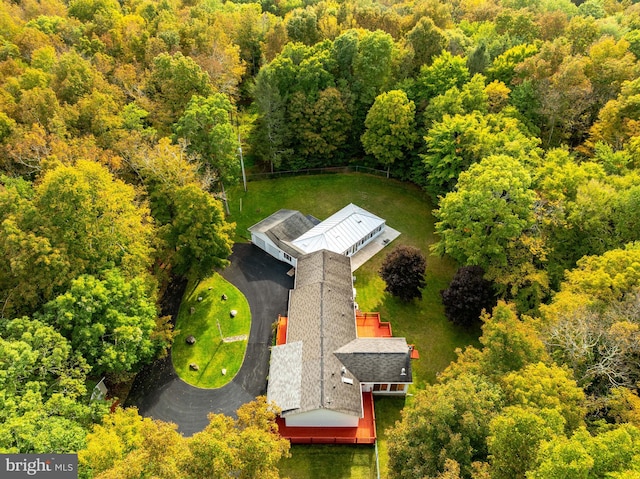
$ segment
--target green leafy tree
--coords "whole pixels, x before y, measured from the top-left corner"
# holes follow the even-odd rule
[[[504,155],[489,157],[474,165],[460,175],[456,191],[450,193],[440,200],[440,208],[434,212],[437,219],[436,232],[440,234],[440,239],[434,247],[434,251],[439,254],[447,253],[461,263],[477,265],[487,269],[491,267],[505,268],[509,266],[513,250],[522,237],[534,225],[533,206],[536,196],[531,189],[531,176],[518,160]]]
[[[499,295],[514,300],[521,312],[535,312],[549,290],[549,281],[543,265],[546,260],[547,248],[537,226],[538,220],[533,210],[537,195],[531,188],[531,178],[526,168],[517,159],[501,155],[488,157],[461,174],[456,191],[450,193],[440,200],[440,208],[434,212],[436,219],[436,232],[440,234],[440,240],[431,248],[438,254],[449,254],[462,264],[482,266],[487,272],[487,278],[496,282]]]
[[[544,160],[534,173],[534,187],[539,195],[541,208],[538,213],[548,252],[548,271],[551,283],[556,290],[566,270],[575,267],[575,262],[584,254],[593,251],[589,248],[602,248],[601,240],[611,245],[617,238],[602,236],[609,228],[610,219],[603,223],[604,211],[610,211],[613,207],[605,202],[613,200],[610,195],[610,188],[603,184],[606,176],[605,169],[600,165],[591,161],[578,162],[566,149],[553,149],[547,151]],[[590,211],[594,217],[586,217],[584,223],[580,220],[580,211]],[[592,183],[597,187],[592,193],[587,186]],[[595,199],[594,205],[589,203],[588,197]],[[589,234],[595,234],[593,241],[589,238]],[[580,190],[580,200],[576,199]],[[621,207],[615,211],[625,211]],[[620,225],[626,222],[621,220]]]
[[[186,140],[188,152],[198,155],[204,164],[210,167],[216,178],[226,182],[231,182],[236,179],[239,173],[239,163],[238,154],[239,142],[230,118],[234,107],[225,95],[218,93],[205,98],[197,95],[193,96],[187,105],[184,112],[174,127],[176,138]]]
[[[478,361],[482,373],[488,376],[497,378],[512,371],[519,371],[529,365],[548,360],[548,356],[544,344],[530,321],[518,318],[514,306],[500,301],[493,310],[491,315],[486,314],[483,319],[482,335],[480,341],[483,346],[481,356]]]
[[[272,404],[267,403],[266,398],[262,396],[250,403],[243,405],[238,411],[238,417],[235,421],[222,415],[209,415],[210,423],[205,429],[188,440],[188,446],[193,458],[187,469],[193,479],[204,477],[218,477],[229,474],[232,470],[240,478],[249,479],[258,477],[272,479],[279,479],[278,464],[281,458],[289,457],[289,442],[278,435],[275,419],[277,413]]]
[[[629,50],[629,43],[623,39],[617,41],[611,37],[606,36],[590,46],[588,53],[590,62],[586,69],[586,73],[591,82],[593,89],[592,107],[594,111],[598,111],[610,100],[614,99],[621,91],[621,86],[624,82],[636,80],[639,72],[636,58]]]
[[[430,65],[433,58],[441,53],[444,48],[446,41],[445,35],[442,32],[434,23],[432,19],[428,17],[422,17],[412,29],[406,34],[406,40],[413,54],[412,63],[413,61],[413,69],[416,73],[422,65]]]
[[[69,339],[73,348],[85,357],[95,373],[132,371],[152,358],[162,345],[154,344],[152,337],[156,324],[157,313],[154,298],[149,296],[147,285],[139,278],[128,281],[116,270],[104,272],[102,280],[85,274],[72,281],[68,291],[45,305],[44,319]]]
[[[66,291],[72,279],[82,274],[96,274],[107,269],[119,268],[127,278],[143,275],[151,264],[153,250],[151,244],[155,231],[146,205],[138,203],[134,188],[113,177],[106,168],[92,161],[80,160],[73,166],[58,166],[44,172],[34,189],[24,184],[18,188],[9,181],[0,195],[0,217],[2,221],[0,237],[4,258],[0,263],[3,273],[0,277],[5,303],[5,313],[27,307],[36,307]]]
[[[599,256],[587,256],[578,261],[576,268],[566,273],[566,279],[561,288],[562,292],[576,293],[590,296],[592,305],[596,301],[610,302],[617,299],[621,299],[627,293],[640,286],[640,243],[636,242],[628,245],[624,248],[609,251]]]
[[[632,137],[640,134],[638,107],[640,87],[640,79],[635,79],[628,82],[624,82],[621,86],[620,92],[615,99],[609,100],[599,112],[597,119],[591,128],[587,145],[593,148],[600,141],[608,143],[615,149],[621,149],[624,145]]]
[[[235,224],[226,222],[221,202],[202,189],[195,185],[186,185],[171,191],[163,191],[170,199],[167,214],[163,219],[162,213],[157,213],[165,224],[161,228],[160,234],[166,243],[167,251],[167,258],[176,274],[191,277],[201,278],[209,276],[214,268],[228,265],[227,258],[231,253],[232,241],[231,237],[235,228]]]
[[[91,92],[93,88],[101,84],[98,72],[92,68],[90,63],[75,51],[72,50],[61,55],[55,65],[54,70],[54,76],[52,84],[52,89],[56,92],[58,99],[67,104],[74,104],[83,96]]]
[[[487,439],[491,466],[491,477],[497,479],[525,479],[527,471],[535,465],[541,441],[549,440],[563,433],[563,419],[558,412],[552,409],[544,409],[540,410],[528,407],[510,406],[502,410],[490,423],[490,434]]]
[[[634,54],[636,58],[640,58],[640,30],[634,28],[626,33],[623,37],[629,44],[629,50]]]
[[[393,58],[396,47],[391,36],[381,31],[363,33],[360,37],[356,52],[353,58],[351,69],[353,76],[352,90],[356,98],[356,111],[354,117],[357,129],[363,130],[366,114],[378,95],[382,92],[391,80]],[[358,131],[358,137],[362,134]]]
[[[491,314],[487,313],[482,316],[483,325],[480,339],[481,349],[471,346],[460,352],[457,360],[449,365],[439,376],[443,382],[467,373],[471,374],[482,375],[497,382],[501,381],[505,374],[523,369],[531,364],[551,361],[538,332],[535,328],[532,321],[527,316],[520,318],[516,315],[515,305],[499,301]]]
[[[381,267],[379,273],[386,284],[385,290],[404,301],[412,301],[414,298],[422,298],[422,290],[426,284],[425,279],[426,261],[419,249],[404,245],[399,245],[387,255]]]
[[[499,388],[479,376],[464,374],[457,378],[443,383],[428,386],[416,394],[412,406],[402,410],[402,419],[389,432],[389,478],[400,478],[432,477],[444,471],[447,459],[455,460],[459,464],[463,477],[470,477],[472,462],[486,460],[487,452],[486,439],[489,433],[489,424],[501,404],[501,393]]]
[[[256,156],[269,166],[271,172],[279,168],[281,164],[286,163],[293,152],[289,144],[288,125],[286,119],[285,102],[268,68],[262,68],[256,78],[253,92],[256,99],[256,104],[259,114],[250,138],[252,150]]]
[[[523,126],[519,121],[501,114],[484,115],[477,111],[465,115],[445,116],[441,121],[433,124],[424,138],[426,145],[426,153],[421,155],[426,172],[426,189],[434,198],[452,191],[461,173],[474,164],[491,155],[509,155],[526,162],[537,163],[539,154],[538,139],[529,137],[523,133]]]
[[[95,28],[96,34],[101,35],[115,26],[116,21],[120,19],[122,15],[120,5],[116,0],[73,0],[69,5],[69,14],[74,17],[85,22],[91,22]]]
[[[640,431],[636,427],[629,425],[624,425],[614,429],[592,436],[584,429],[578,431],[570,438],[559,436],[547,442],[543,443],[540,449],[536,466],[531,470],[527,476],[533,479],[580,478],[585,477],[634,477],[634,473],[638,472],[637,458],[639,450]]]
[[[3,364],[2,389],[6,400],[11,396],[23,396],[29,391],[36,391],[49,397],[53,394],[62,392],[72,399],[81,398],[86,392],[84,381],[89,369],[85,360],[60,333],[50,326],[38,320],[24,317],[5,322],[0,330],[4,347]],[[10,357],[21,358],[13,362]]]
[[[488,113],[489,105],[489,98],[485,88],[485,77],[480,74],[475,74],[471,80],[463,85],[461,90],[454,86],[446,92],[432,99],[424,112],[425,124],[430,127],[433,123],[442,121],[445,115],[463,115],[470,114],[475,111],[484,114]]]
[[[184,477],[183,465],[188,455],[183,436],[177,432],[175,424],[141,417],[135,408],[124,410],[118,409],[114,413],[104,417],[101,425],[96,425],[88,435],[86,448],[78,451],[80,477],[113,478],[132,479],[142,477],[155,477],[161,479],[167,479],[175,477]]]
[[[113,177],[105,167],[90,161],[79,161],[73,166],[60,166],[45,173],[35,188],[34,205],[43,220],[36,230],[48,239],[68,256],[76,274],[97,272],[113,266],[120,267],[128,276],[134,276],[146,270],[151,260],[153,227],[150,221],[148,209],[137,202],[134,188]]]
[[[179,119],[194,94],[207,98],[212,92],[209,77],[195,61],[189,57],[185,57],[182,53],[178,52],[174,56],[167,53],[161,53],[154,59],[151,73],[146,86],[146,90],[151,98],[157,103],[157,107],[153,112],[156,119],[165,129]]]
[[[415,104],[409,100],[404,92],[400,90],[392,90],[378,96],[368,113],[365,122],[366,130],[361,139],[363,145],[366,152],[373,155],[380,164],[388,168],[397,161],[402,159],[412,148],[417,138],[415,130]]]
[[[317,100],[307,99],[302,92],[296,92],[292,97],[289,113],[291,121],[296,125],[294,131],[298,141],[298,146],[297,150],[302,157],[302,161],[298,162],[293,157],[288,163],[295,168],[325,166],[335,164],[341,160],[350,127],[352,120],[349,109],[341,92],[336,88],[330,87],[319,92]]]
[[[55,92],[50,87],[36,87],[23,91],[16,109],[16,115],[20,122],[26,125],[38,124],[43,126],[49,131],[54,131],[56,128],[56,123],[60,122],[61,109]]]
[[[557,239],[553,245],[562,255],[565,259],[564,265],[571,269],[581,257],[588,255],[598,255],[622,245],[615,233],[616,227],[614,209],[618,207],[618,191],[614,186],[593,179],[578,185],[575,200],[565,203],[565,229],[558,231],[556,235]]]
[[[79,469],[81,477],[93,477],[98,475],[102,472],[110,469],[117,463],[123,460],[126,455],[142,445],[144,439],[141,431],[143,422],[147,421],[151,422],[151,419],[141,417],[136,408],[130,408],[124,409],[118,408],[111,414],[105,415],[100,423],[93,426],[91,431],[87,435],[85,447],[78,451]]]
[[[295,42],[300,42],[309,46],[318,42],[321,37],[321,33],[318,28],[318,19],[316,14],[312,8],[308,7],[306,9],[298,8],[288,14],[285,18],[285,23],[287,35],[290,41]]]
[[[554,410],[561,415],[565,433],[570,434],[583,425],[586,412],[586,402],[584,390],[577,385],[570,370],[553,365],[547,365],[542,362],[528,364],[522,369],[503,376],[501,383],[505,396],[505,400],[507,404],[532,407],[542,410]]]
[[[74,125],[82,132],[94,135],[98,140],[102,146],[106,147],[111,145],[114,139],[115,130],[121,127],[121,121],[119,112],[122,107],[112,95],[94,90],[90,94],[86,95],[77,102],[78,114],[78,118]]]
[[[430,65],[424,65],[420,68],[420,72],[416,78],[414,95],[409,95],[415,100],[419,110],[423,110],[431,99],[437,96],[445,93],[453,87],[461,88],[469,79],[471,75],[466,65],[465,59],[461,57],[453,55],[447,51],[445,51],[437,56]]]
[[[0,112],[0,145],[8,137],[16,126],[16,122],[11,118],[7,116],[4,112]]]
[[[283,165],[289,168],[301,168],[313,166],[313,162],[331,155],[323,146],[324,141],[329,150],[337,148],[335,136],[345,137],[351,122],[351,116],[341,92],[335,89],[335,79],[331,72],[333,63],[329,49],[330,44],[326,42],[312,48],[296,43],[289,43],[278,56],[257,75],[254,91],[259,114],[251,141],[253,150],[272,170]],[[335,123],[327,120],[332,114],[336,114]]]
[[[176,425],[141,417],[135,409],[118,410],[104,419],[102,425],[96,425],[87,438],[87,447],[78,453],[82,475],[99,478],[115,477],[130,478],[151,476],[161,478],[183,477],[189,479],[232,476],[247,479],[258,477],[272,479],[279,478],[277,466],[280,459],[289,455],[289,443],[278,435],[275,421],[276,411],[262,396],[253,401],[240,407],[237,420],[221,414],[209,414],[209,426],[189,438],[185,438],[177,432]]]
[[[585,54],[590,46],[598,39],[601,33],[597,23],[593,17],[576,15],[570,20],[565,32],[565,36],[571,45],[572,54]]]
[[[86,429],[105,408],[99,403],[86,404],[85,399],[86,390],[85,383],[89,367],[84,359],[72,349],[71,344],[53,328],[39,321],[25,317],[4,322],[0,329],[0,366],[3,372],[0,376],[0,451],[7,453],[48,453],[52,451],[72,453],[84,446]]]
[[[13,184],[7,177],[3,178],[4,188],[0,193],[0,247],[3,253],[0,257],[0,267],[2,271],[0,278],[4,314],[12,314],[23,310],[27,312],[38,306],[44,298],[51,298],[61,286],[61,276],[66,278],[71,267],[67,257],[58,249],[54,247],[49,239],[34,232],[37,223],[31,218],[38,218],[38,212],[31,200],[33,193],[30,183],[21,180]],[[39,267],[47,264],[47,268]]]
[[[494,21],[497,34],[506,36],[511,40],[512,44],[522,44],[533,43],[540,35],[540,27],[533,12],[523,8],[518,10],[505,9],[498,14]]]

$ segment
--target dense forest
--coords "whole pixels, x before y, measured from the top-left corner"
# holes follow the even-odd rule
[[[337,0],[265,0],[261,3],[203,0],[2,0],[0,13],[0,452],[80,452],[83,477],[277,477],[277,460],[288,452],[273,430],[273,413],[263,401],[249,405],[236,420],[213,415],[206,431],[185,440],[170,426],[142,418],[131,409],[106,416],[107,403],[86,401],[89,378],[107,377],[113,384],[127,382],[144,365],[167,352],[174,335],[169,317],[162,315],[160,301],[174,282],[201,277],[226,264],[235,232],[223,209],[224,189],[239,180],[238,150],[242,146],[251,169],[266,172],[359,164],[389,171],[390,176],[419,185],[432,197],[438,238],[432,253],[451,256],[461,267],[453,288],[442,293],[452,321],[473,323],[480,315],[455,308],[488,296],[500,301],[482,315],[481,348],[467,347],[435,383],[419,393],[391,433],[390,476],[405,478],[640,478],[640,173],[640,6],[628,0],[415,0],[409,1]]]

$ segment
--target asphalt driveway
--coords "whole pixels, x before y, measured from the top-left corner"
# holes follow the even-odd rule
[[[141,415],[176,423],[180,432],[187,436],[202,430],[208,423],[207,414],[211,412],[235,416],[238,407],[253,400],[257,396],[266,394],[266,382],[272,335],[272,325],[280,314],[286,314],[289,289],[293,288],[293,279],[285,274],[292,267],[273,258],[252,244],[235,244],[230,260],[231,264],[221,274],[238,288],[247,298],[253,316],[246,354],[240,370],[231,382],[219,389],[202,389],[189,385],[176,376],[170,357],[155,362],[136,377],[126,405],[137,406]]]

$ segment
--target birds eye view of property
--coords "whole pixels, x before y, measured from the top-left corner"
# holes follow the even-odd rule
[[[0,0],[0,477],[31,477],[27,464],[48,468],[59,454],[74,459],[68,477],[90,479],[640,479],[640,2],[621,0]]]

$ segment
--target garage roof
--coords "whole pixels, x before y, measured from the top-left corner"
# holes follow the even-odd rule
[[[386,221],[354,204],[350,204],[309,230],[291,242],[293,246],[307,253],[318,251],[324,249],[338,253],[343,254],[353,245],[379,226],[383,225]]]

